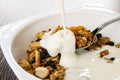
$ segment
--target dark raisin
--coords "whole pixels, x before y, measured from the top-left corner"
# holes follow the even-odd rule
[[[98,32],[99,28],[97,28],[93,31],[92,32],[94,36],[97,32]]]
[[[49,57],[51,57],[48,52],[47,50],[42,50],[44,51],[41,51],[40,55],[41,53],[41,59],[45,59]]]
[[[61,53],[58,53],[58,56],[61,57]]]
[[[55,62],[51,60],[49,61],[47,61],[44,65],[44,67],[50,66],[54,69],[56,69],[57,68]]]
[[[38,38],[37,37],[36,42],[38,42],[42,39]]]
[[[113,61],[116,59],[113,57],[111,57],[110,60]]]
[[[90,51],[90,48],[88,47],[86,48],[85,49],[85,50]]]
[[[102,34],[100,33],[96,35],[98,40],[99,39],[102,37]]]
[[[110,42],[106,42],[105,45],[107,45],[114,46],[114,42],[112,41],[108,41]]]
[[[51,29],[48,29],[48,31],[51,31]]]

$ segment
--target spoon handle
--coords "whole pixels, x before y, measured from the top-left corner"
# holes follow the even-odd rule
[[[115,18],[106,22],[99,26],[91,32],[95,35],[98,33],[104,28],[110,24],[111,24],[119,20],[120,20],[120,16],[119,16]]]

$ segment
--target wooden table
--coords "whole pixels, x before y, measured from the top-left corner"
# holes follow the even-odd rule
[[[0,48],[0,80],[19,80],[17,78],[9,66],[5,59],[1,50]]]

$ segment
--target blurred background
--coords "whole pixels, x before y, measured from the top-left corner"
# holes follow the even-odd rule
[[[60,0],[0,0],[0,25],[7,24],[11,22],[25,18],[32,16],[33,16],[46,13],[49,12],[55,11],[60,9]],[[71,8],[81,6],[91,5],[100,6],[114,11],[119,12],[120,12],[120,0],[65,0],[65,7],[67,8]]]

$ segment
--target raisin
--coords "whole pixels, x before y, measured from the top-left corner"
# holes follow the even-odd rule
[[[97,32],[98,32],[99,28],[97,28],[93,31],[92,32],[94,36]]]
[[[100,33],[96,35],[98,40],[99,39],[102,37],[102,34]]]
[[[90,51],[90,47],[88,47],[84,49],[87,51]]]
[[[59,52],[57,56],[61,57],[61,52],[60,54]]]
[[[44,67],[50,66],[54,69],[56,69],[57,68],[55,62],[51,60],[49,61],[47,61],[44,65]]]
[[[38,42],[42,39],[38,38],[37,37],[36,42]]]
[[[113,57],[111,57],[110,60],[113,61],[116,59]]]
[[[110,42],[106,42],[105,45],[107,45],[114,46],[114,42],[112,41],[108,41]]]
[[[42,52],[41,50],[41,59],[45,59],[49,57],[51,57],[48,52],[47,50],[43,50]]]

